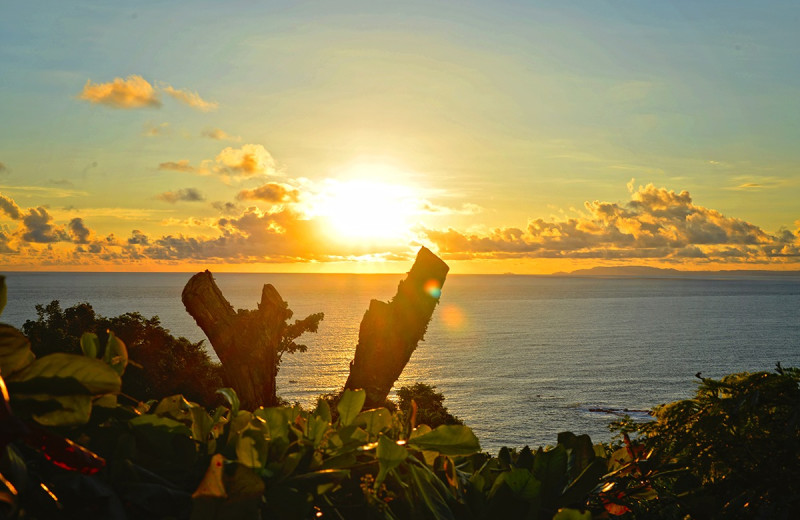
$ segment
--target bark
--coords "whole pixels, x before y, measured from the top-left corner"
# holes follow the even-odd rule
[[[441,292],[449,267],[427,248],[422,247],[406,279],[400,282],[396,294],[390,303],[372,300],[360,324],[359,339],[354,358],[350,365],[350,373],[344,388],[351,389],[363,388],[367,395],[365,409],[380,406],[384,403],[389,392],[409,360],[418,343],[423,337]]]
[[[256,310],[234,310],[215,283],[210,272],[206,270],[193,276],[186,285],[182,294],[182,300],[187,311],[195,320],[200,328],[204,331],[222,364],[224,383],[235,390],[244,409],[253,410],[259,406],[277,406],[276,379],[279,356],[278,350],[287,319],[291,316],[291,312],[276,289],[270,284],[263,285],[261,301]]]

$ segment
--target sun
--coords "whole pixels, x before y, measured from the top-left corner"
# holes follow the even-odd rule
[[[330,180],[317,202],[315,212],[326,220],[337,237],[342,240],[351,240],[373,241],[384,239],[388,240],[401,238],[409,232],[413,210],[413,192],[411,188],[379,181],[359,179],[344,181]]]

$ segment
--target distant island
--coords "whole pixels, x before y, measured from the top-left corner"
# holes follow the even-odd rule
[[[645,266],[600,266],[586,269],[580,269],[569,272],[556,272],[550,276],[591,277],[647,277],[651,278],[698,277],[711,277],[715,278],[728,277],[778,277],[782,278],[789,277],[800,277],[800,271],[796,270],[788,271],[764,270],[742,270],[696,271],[687,271],[670,268],[660,268]]]

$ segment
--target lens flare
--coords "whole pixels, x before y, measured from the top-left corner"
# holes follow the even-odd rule
[[[462,310],[457,306],[450,304],[441,307],[439,311],[440,321],[449,329],[461,329],[465,324],[466,319]]]
[[[438,300],[441,295],[441,287],[438,281],[431,279],[424,284],[424,291],[428,294],[434,298]]]

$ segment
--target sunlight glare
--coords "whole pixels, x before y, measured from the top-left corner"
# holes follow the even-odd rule
[[[413,211],[412,190],[408,187],[368,180],[350,180],[345,182],[331,181],[317,204],[316,213],[327,219],[338,238],[348,240],[357,239],[370,240],[400,238],[408,232]]]

